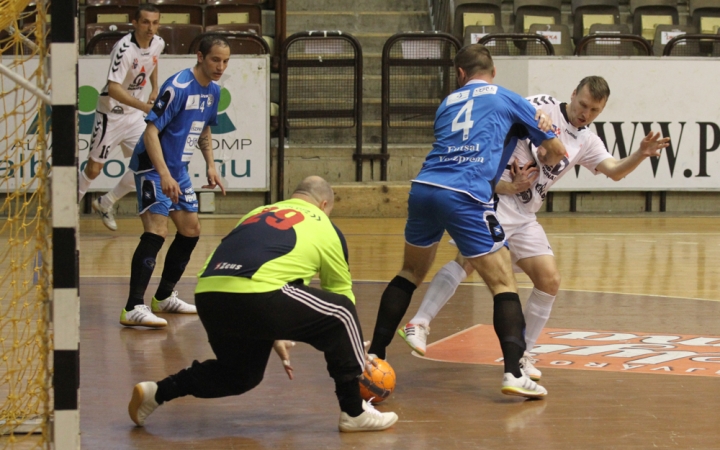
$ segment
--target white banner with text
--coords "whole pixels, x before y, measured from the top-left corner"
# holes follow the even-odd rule
[[[224,181],[225,187],[231,191],[269,191],[269,99],[270,69],[268,56],[233,56],[219,84],[222,88],[218,108],[218,125],[212,128],[213,147],[216,166]],[[79,60],[78,117],[79,139],[79,162],[82,169],[86,163],[93,127],[96,103],[100,92],[105,84],[109,63],[108,56],[81,56]],[[24,140],[13,143],[13,148],[6,152],[7,157],[0,159],[0,177],[5,178],[6,188],[13,189],[20,183],[30,183],[35,176],[38,163],[28,150],[34,148],[38,126],[36,117],[23,117],[20,113],[33,109],[25,108],[0,123],[0,135],[5,135],[5,128],[22,126],[26,128]],[[125,159],[121,150],[118,146],[112,150],[100,176],[91,185],[90,191],[105,191],[112,189],[128,168],[129,159]],[[197,58],[193,56],[161,56],[159,63],[158,84],[160,85],[173,74],[194,65]],[[189,166],[189,171],[195,190],[207,183],[205,162],[199,150],[194,153]],[[36,59],[14,68],[19,73],[31,73],[37,66]],[[23,89],[13,90],[12,81],[3,77],[3,89],[22,95]],[[151,83],[147,82],[144,91],[144,99],[149,95]],[[63,74],[52,74],[57,77]]]

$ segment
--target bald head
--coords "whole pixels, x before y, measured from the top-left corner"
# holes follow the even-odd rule
[[[292,198],[299,198],[309,202],[317,206],[321,209],[329,216],[334,204],[334,193],[329,183],[321,177],[317,176],[309,176],[302,180],[298,185],[292,195]]]

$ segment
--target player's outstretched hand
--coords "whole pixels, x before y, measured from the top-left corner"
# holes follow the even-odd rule
[[[214,167],[209,168],[207,173],[208,185],[201,186],[204,189],[213,189],[218,186],[219,186],[223,195],[227,195],[226,194],[225,188],[222,183],[221,178]]]
[[[657,131],[657,133],[650,131],[641,142],[640,148],[640,152],[647,157],[656,157],[660,155],[661,150],[669,146],[670,141],[670,137],[661,138],[661,133]]]
[[[181,192],[179,185],[176,180],[169,175],[165,176],[161,176],[161,185],[162,191],[166,196],[170,198],[173,203],[178,203]]]
[[[273,348],[280,358],[282,362],[284,368],[290,380],[293,380],[293,369],[290,363],[289,348],[295,346],[295,342],[286,340],[278,340],[273,343]]]
[[[538,109],[536,112],[535,118],[538,122],[538,127],[541,131],[546,132],[552,130],[552,121],[549,115],[541,110]]]

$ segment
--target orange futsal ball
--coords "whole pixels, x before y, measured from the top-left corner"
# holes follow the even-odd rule
[[[360,394],[363,399],[367,401],[375,404],[379,403],[388,398],[395,388],[396,382],[396,376],[394,371],[388,362],[376,357],[377,367],[372,366],[370,370],[366,368],[360,379]]]

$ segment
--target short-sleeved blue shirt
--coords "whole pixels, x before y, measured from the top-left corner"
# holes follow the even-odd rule
[[[215,81],[204,87],[196,80],[192,69],[185,69],[166,80],[160,90],[160,94],[145,121],[153,123],[159,131],[159,137],[164,159],[172,177],[176,180],[186,168],[198,143],[198,139],[205,127],[217,125],[217,114],[220,97],[220,87]],[[136,145],[129,167],[136,173],[146,172],[154,169],[146,149],[143,136]]]
[[[535,118],[536,110],[526,99],[507,89],[478,80],[471,80],[468,84],[449,95],[441,104],[436,114],[434,129],[436,140],[418,176],[412,181],[466,193],[482,203],[491,203],[494,189],[514,149],[518,138],[528,138],[536,145],[555,136],[552,131],[545,133],[538,128]]]

